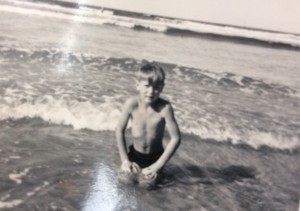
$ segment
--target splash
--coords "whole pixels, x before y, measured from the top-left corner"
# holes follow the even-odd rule
[[[1,120],[9,119],[32,118],[40,118],[47,122],[57,124],[70,125],[74,127],[74,129],[83,129],[85,128],[93,130],[114,130],[116,125],[117,120],[119,119],[120,111],[117,107],[120,107],[120,103],[118,102],[107,101],[103,103],[80,102],[75,100],[68,100],[63,97],[56,99],[53,96],[47,95],[34,100],[34,102],[20,102],[14,101],[10,98],[5,98],[6,104],[2,105],[0,111]]]

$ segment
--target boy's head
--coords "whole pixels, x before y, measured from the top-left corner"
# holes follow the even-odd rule
[[[155,83],[159,84],[163,86],[164,85],[165,75],[164,71],[158,64],[154,63],[147,63],[143,65],[142,65],[138,73],[138,81],[147,80],[152,82]]]
[[[154,63],[147,63],[141,67],[138,73],[137,80],[137,88],[140,93],[140,96],[144,102],[149,104],[152,103],[158,99],[159,95],[162,91],[164,86],[165,75],[164,71],[158,64]]]

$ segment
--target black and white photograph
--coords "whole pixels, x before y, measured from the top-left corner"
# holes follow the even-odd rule
[[[7,211],[220,211],[300,211],[300,0],[225,0],[56,0],[0,0],[0,210]]]

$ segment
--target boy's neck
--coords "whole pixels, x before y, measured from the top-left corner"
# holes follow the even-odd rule
[[[140,98],[139,100],[139,104],[141,108],[142,107],[146,109],[151,106],[151,104],[143,102]]]
[[[139,100],[139,105],[144,108],[146,109],[150,107],[154,107],[152,106],[154,105],[156,101],[155,101],[151,103],[145,103],[140,97]]]

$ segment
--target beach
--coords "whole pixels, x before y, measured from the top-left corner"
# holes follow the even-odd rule
[[[203,33],[196,28],[196,32],[184,31],[186,22],[179,20],[167,20],[160,17],[149,17],[145,20],[123,14],[119,16],[94,8],[80,8],[42,2],[0,0],[0,170],[0,210],[86,210],[198,210],[208,211],[221,210],[246,211],[251,210],[290,211],[299,210],[300,96],[299,78],[300,54],[297,44],[300,37],[294,35],[266,32],[273,39],[266,40],[264,32],[250,31],[246,37],[224,37],[222,26],[214,37]],[[163,67],[166,73],[166,83],[161,97],[171,102],[182,136],[182,141],[178,150],[165,167],[162,178],[153,190],[146,190],[140,187],[118,184],[118,173],[120,162],[114,131],[119,118],[123,104],[128,97],[136,94],[135,81],[137,69],[147,61],[154,61]],[[163,31],[167,23],[180,28],[180,34],[167,34],[170,30]],[[130,125],[126,133],[127,140],[131,144]],[[168,144],[169,134],[165,133],[164,145]],[[280,38],[280,43],[273,43],[275,38]],[[144,26],[137,29],[136,24]]]

